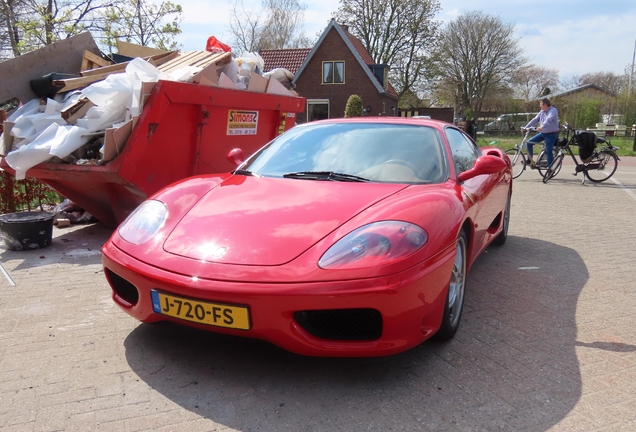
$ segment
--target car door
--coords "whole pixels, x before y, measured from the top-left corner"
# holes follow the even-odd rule
[[[502,208],[496,198],[496,189],[500,182],[500,173],[492,175],[481,175],[468,180],[460,184],[462,198],[469,217],[473,220],[475,228],[475,234],[472,251],[473,255],[479,252],[485,245],[489,238],[487,230]],[[475,161],[482,153],[478,146],[464,132],[452,127],[447,127],[445,131],[450,146],[457,175],[473,167]]]

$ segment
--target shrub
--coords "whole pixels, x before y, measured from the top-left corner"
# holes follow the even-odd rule
[[[47,185],[33,178],[27,178],[23,180],[16,181],[11,175],[4,171],[0,171],[0,214],[19,212],[19,211],[46,210],[51,208],[63,201],[63,197],[56,192]]]
[[[357,95],[353,94],[349,98],[346,105],[344,117],[359,117],[363,116],[363,107],[361,98]]]

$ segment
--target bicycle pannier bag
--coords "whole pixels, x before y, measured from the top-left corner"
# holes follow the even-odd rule
[[[579,147],[579,156],[582,161],[585,162],[591,157],[596,147],[597,137],[593,132],[582,132],[576,135],[576,141]]]

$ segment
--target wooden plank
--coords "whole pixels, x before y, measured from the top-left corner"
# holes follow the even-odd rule
[[[30,87],[30,81],[44,76],[52,72],[71,74],[77,74],[80,70],[85,49],[97,55],[101,52],[89,32],[85,32],[20,56],[0,63],[0,103],[16,97],[24,103],[38,97]]]
[[[80,73],[83,77],[87,76],[108,74],[109,73],[123,71],[130,62],[125,62],[103,67],[84,71]],[[160,65],[172,60],[179,55],[177,51],[173,51],[171,52],[163,53],[144,58],[144,60],[148,61],[152,60],[156,65]]]
[[[190,52],[182,55],[167,63],[158,68],[163,72],[167,72],[175,70],[188,64],[197,56],[197,52]]]
[[[230,62],[231,58],[231,53],[211,53],[212,55],[201,59],[189,65],[193,66],[205,68],[211,64],[214,64],[218,66],[226,64]]]
[[[119,40],[117,41],[118,54],[133,58],[140,57],[148,57],[153,56],[159,54],[167,53],[168,51],[163,50],[131,43]]]
[[[129,62],[127,62],[90,70],[90,75],[62,80],[53,80],[52,85],[61,87],[60,92],[64,92],[84,87],[95,82],[105,79],[108,75],[119,73],[124,73],[125,69]],[[155,57],[159,58],[158,62],[167,61],[178,54],[176,51],[168,53],[163,53],[149,58]],[[96,72],[103,72],[99,74]]]
[[[61,87],[59,92],[65,92],[76,89],[81,88],[98,81],[105,79],[109,75],[116,73],[121,73],[125,72],[122,70],[118,72],[108,73],[100,75],[94,75],[85,77],[73,78],[62,80],[53,80],[52,85],[56,87]]]
[[[159,69],[164,72],[168,72],[173,71],[181,67],[189,66],[206,57],[213,54],[205,51],[192,51],[183,56],[177,58],[172,61],[162,65]]]
[[[84,117],[87,112],[91,107],[96,105],[85,97],[80,99],[71,105],[60,111],[61,116],[68,124],[75,125],[78,119]]]

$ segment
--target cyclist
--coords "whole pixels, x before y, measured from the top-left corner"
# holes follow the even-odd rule
[[[533,126],[539,122],[539,126],[535,129],[540,132],[527,142],[527,149],[531,168],[536,169],[536,164],[533,159],[533,145],[545,141],[548,167],[554,159],[553,151],[554,145],[558,139],[559,131],[559,123],[558,112],[556,108],[552,106],[549,98],[543,98],[540,102],[540,111],[522,130]]]

